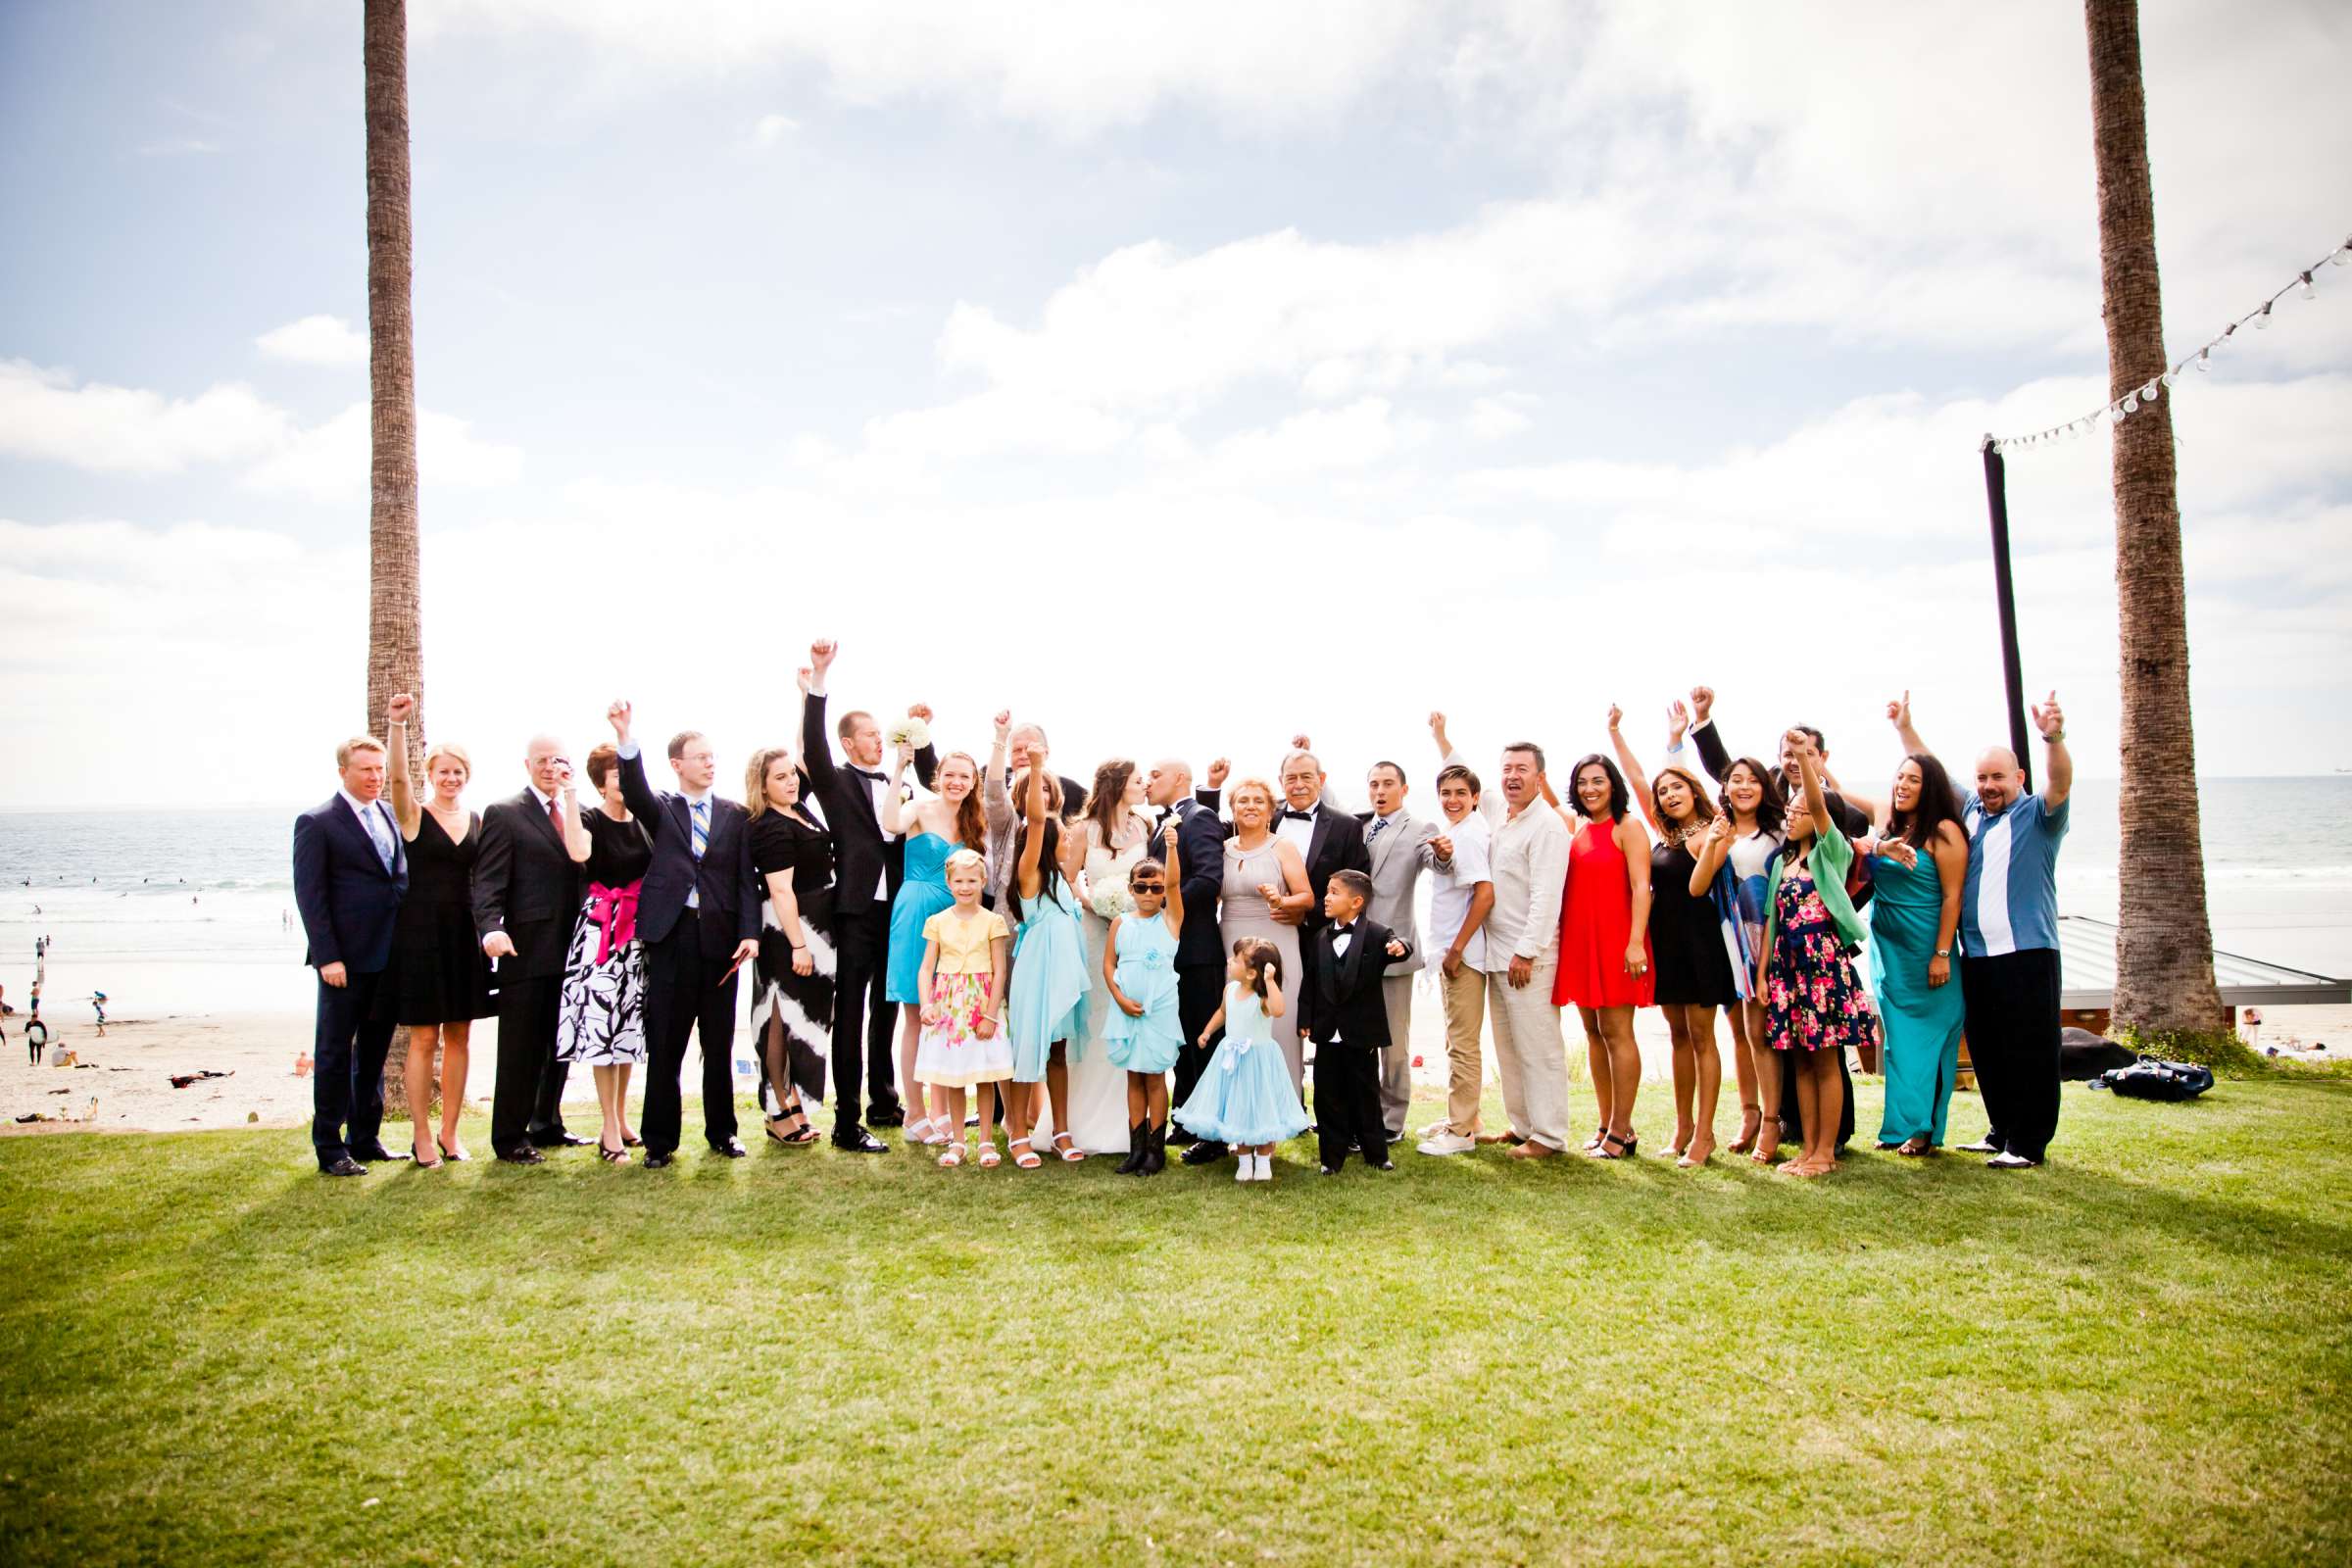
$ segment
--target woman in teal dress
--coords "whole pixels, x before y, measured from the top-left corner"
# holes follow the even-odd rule
[[[914,757],[910,745],[899,746],[892,784],[883,797],[880,819],[886,833],[904,836],[904,878],[892,904],[890,937],[886,968],[886,999],[901,1005],[899,1087],[909,1116],[905,1133],[909,1141],[937,1145],[962,1137],[962,1127],[947,1125],[944,1093],[933,1094],[916,1078],[915,1059],[920,1041],[922,1002],[920,971],[927,945],[922,931],[929,917],[955,904],[944,872],[948,857],[962,847],[986,856],[986,827],[978,793],[978,762],[965,753],[952,753],[940,759],[935,775],[936,797],[916,803],[908,801],[905,778]]]
[[[1864,847],[1871,852],[1875,895],[1869,909],[1875,959],[1875,992],[1885,1030],[1885,1101],[1878,1147],[1909,1155],[1924,1155],[1944,1143],[1948,1105],[1957,1070],[1963,1020],[1962,988],[1952,983],[1953,950],[1967,861],[1967,844],[1951,784],[1942,766],[1932,757],[1914,754],[1897,767],[1886,829]]]
[[[1089,981],[1075,895],[1063,864],[1066,855],[1057,820],[1058,786],[1039,765],[1043,753],[1032,752],[1032,765],[1014,776],[1010,802],[1020,820],[1012,848],[1013,865],[1005,891],[1019,913],[1005,1017],[1013,1054],[1012,1085],[1004,1093],[1008,1146],[1017,1167],[1032,1170],[1042,1162],[1031,1142],[1037,1120],[1036,1086],[1044,1081],[1051,1096],[1057,1152],[1066,1162],[1084,1157],[1069,1135],[1068,1061],[1085,1048]]]

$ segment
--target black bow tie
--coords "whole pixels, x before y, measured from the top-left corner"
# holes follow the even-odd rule
[[[1333,934],[1335,939],[1347,937],[1352,934],[1352,922],[1342,924],[1338,924],[1333,927]]]
[[[1290,808],[1285,808],[1281,814],[1283,819],[1294,819],[1311,822],[1314,818],[1314,812],[1310,810],[1301,810]]]
[[[848,770],[870,781],[878,783],[887,782],[885,775],[877,771],[873,771],[852,764]]]

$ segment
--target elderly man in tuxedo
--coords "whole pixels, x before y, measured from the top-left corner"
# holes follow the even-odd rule
[[[671,1164],[681,1136],[681,1072],[689,1035],[698,1035],[702,1053],[705,1136],[710,1149],[724,1157],[744,1157],[746,1151],[737,1135],[731,1056],[740,965],[758,956],[761,899],[750,854],[750,816],[744,806],[715,796],[715,755],[706,735],[689,729],[671,737],[666,752],[678,792],[656,792],[647,780],[641,749],[632,734],[633,705],[616,700],[608,710],[620,761],[619,787],[630,811],[652,833],[654,854],[641,887],[637,927],[647,959],[645,1025],[650,1062],[641,1131],[647,1168]]]
[[[396,1021],[387,995],[397,910],[407,886],[408,862],[399,829],[380,798],[386,775],[385,743],[361,735],[336,748],[339,788],[327,801],[295,818],[292,883],[307,941],[305,962],[317,969],[313,1142],[321,1174],[338,1177],[365,1176],[368,1162],[395,1158],[379,1144],[383,1106],[381,1078]],[[405,711],[395,709],[394,743],[405,745]]]
[[[491,1132],[492,1151],[503,1163],[540,1164],[539,1149],[582,1145],[588,1141],[568,1133],[562,1120],[562,1099],[568,1067],[557,1054],[562,982],[568,946],[583,902],[585,850],[573,858],[573,840],[585,843],[585,823],[576,803],[571,765],[559,739],[541,734],[530,741],[524,758],[528,782],[522,792],[484,810],[471,887],[472,913],[484,952],[493,961],[499,1023]]]
[[[1435,864],[1438,823],[1415,817],[1403,805],[1409,790],[1400,764],[1386,760],[1373,764],[1366,778],[1371,809],[1359,815],[1371,886],[1368,918],[1396,935],[1410,955],[1388,966],[1380,981],[1387,1016],[1387,1042],[1380,1053],[1379,1093],[1382,1121],[1391,1144],[1404,1138],[1411,1098],[1411,1006],[1415,977],[1424,966],[1415,910],[1417,886],[1423,871]],[[1377,1162],[1381,1152],[1365,1150],[1366,1160]]]

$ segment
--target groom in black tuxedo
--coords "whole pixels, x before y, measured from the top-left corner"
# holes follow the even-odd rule
[[[758,956],[761,905],[750,854],[750,815],[743,806],[713,794],[715,758],[706,736],[689,730],[672,737],[666,754],[681,790],[657,794],[647,781],[641,749],[631,735],[631,705],[615,701],[609,710],[620,759],[619,785],[628,808],[653,834],[653,858],[641,886],[637,926],[646,956],[645,1029],[650,1058],[641,1130],[648,1168],[669,1165],[681,1137],[681,1075],[689,1034],[699,1036],[702,1056],[705,1132],[710,1149],[729,1158],[747,1153],[737,1135],[731,1056],[740,965]]]
[[[823,640],[812,645],[805,676],[801,767],[834,840],[839,933],[831,1063],[835,1097],[834,1147],[854,1152],[882,1153],[888,1147],[866,1130],[865,1121],[879,1127],[904,1125],[904,1109],[896,1088],[892,1049],[897,1013],[886,993],[890,904],[904,876],[904,845],[880,826],[880,799],[889,782],[883,767],[884,732],[868,711],[846,711],[836,725],[848,761],[836,764],[826,724],[826,678],[839,645]],[[936,776],[936,752],[928,744],[915,753],[916,777],[929,780]],[[870,1110],[860,1118],[859,1085],[863,1083]]]
[[[363,1160],[394,1159],[381,1146],[382,1074],[395,1025],[385,989],[390,981],[397,911],[408,883],[408,859],[399,829],[379,798],[386,775],[386,748],[372,737],[355,737],[336,749],[340,787],[325,803],[296,817],[293,839],[293,890],[307,939],[306,962],[317,969],[313,1142],[321,1174],[341,1177],[367,1174]],[[394,744],[406,744],[402,709],[395,703]]]
[[[1336,1175],[1351,1149],[1359,1150],[1369,1169],[1392,1170],[1380,1098],[1381,1059],[1391,1041],[1383,979],[1390,964],[1410,957],[1413,948],[1363,912],[1373,891],[1368,874],[1344,868],[1331,874],[1323,900],[1324,926],[1301,944],[1304,974],[1298,991],[1301,1035],[1315,1045],[1314,1109],[1322,1173]]]

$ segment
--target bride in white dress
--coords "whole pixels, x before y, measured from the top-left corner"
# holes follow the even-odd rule
[[[1126,1152],[1130,1139],[1125,1071],[1109,1060],[1104,1035],[1111,1004],[1101,983],[1102,954],[1112,917],[1125,907],[1128,871],[1145,855],[1152,838],[1151,823],[1142,810],[1148,779],[1133,760],[1120,759],[1104,762],[1097,769],[1086,817],[1071,830],[1083,835],[1086,848],[1080,894],[1082,926],[1089,976],[1096,982],[1087,999],[1087,1028],[1083,1052],[1073,1052],[1069,1069],[1072,1132],[1079,1147],[1091,1153]]]

